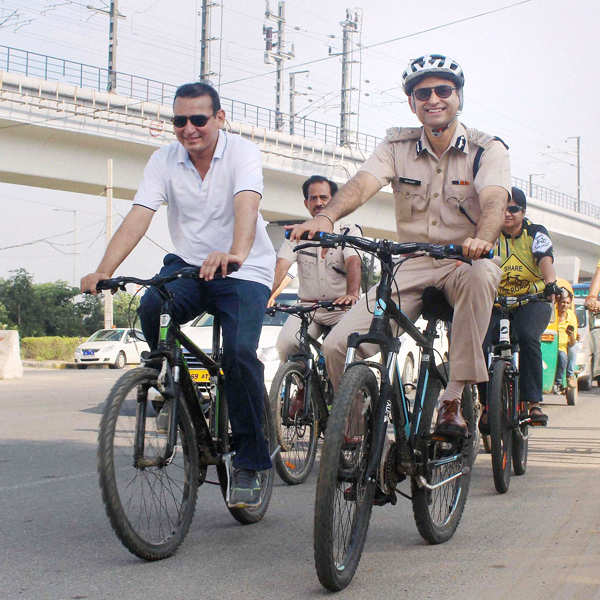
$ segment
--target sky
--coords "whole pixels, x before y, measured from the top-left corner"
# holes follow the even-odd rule
[[[388,127],[417,125],[400,87],[402,73],[409,59],[428,53],[443,53],[459,61],[465,73],[465,106],[460,119],[466,124],[501,138],[510,146],[512,175],[526,179],[532,173],[536,183],[576,196],[576,136],[581,136],[581,199],[600,204],[593,191],[600,188],[600,170],[593,167],[600,160],[600,124],[595,107],[599,68],[591,46],[597,35],[597,4],[591,0],[464,0],[452,3],[435,0],[426,3],[371,0],[353,4],[339,0],[289,0],[285,3],[287,51],[294,47],[294,58],[286,62],[287,71],[306,70],[310,73],[296,76],[297,108],[299,114],[331,124],[339,124],[341,73],[341,23],[348,8],[359,17],[361,51],[353,68],[354,107],[359,113],[359,131],[382,137]],[[34,275],[35,282],[62,280],[72,282],[74,266],[78,277],[95,269],[104,249],[105,198],[0,183],[0,277],[9,277],[12,270],[22,266]],[[116,70],[178,85],[196,79],[199,71],[200,1],[194,0],[120,0],[119,41]],[[102,67],[107,65],[108,16],[88,9],[88,4],[106,10],[105,0],[0,0],[0,44]],[[221,0],[212,12],[212,35],[221,39],[211,43],[213,79],[223,96],[273,109],[275,101],[274,65],[264,64],[263,24],[276,25],[265,19],[265,0]],[[164,209],[157,214],[147,237],[119,269],[120,274],[151,275],[170,246]],[[115,200],[115,228],[129,209],[129,202]],[[79,254],[74,255],[73,213],[77,209]],[[282,110],[288,111],[287,73]],[[276,1],[270,0],[271,10],[276,12]]]

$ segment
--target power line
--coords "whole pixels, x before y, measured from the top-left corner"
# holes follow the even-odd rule
[[[417,36],[454,25],[486,16],[509,9],[514,7],[532,2],[533,0],[520,0],[520,1],[501,7],[452,21],[415,32],[380,42],[367,45],[362,48],[363,51],[402,40]],[[326,56],[326,57],[309,61],[294,65],[293,69],[331,60],[335,56]],[[245,81],[254,77],[247,77],[223,83],[220,85],[228,85]],[[278,71],[270,71],[259,76],[268,76]],[[292,67],[284,67],[285,71]]]

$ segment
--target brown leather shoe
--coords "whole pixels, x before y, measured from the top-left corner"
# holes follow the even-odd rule
[[[438,408],[438,415],[434,435],[449,437],[467,437],[468,433],[468,429],[467,424],[461,413],[460,406],[460,400],[456,399],[443,401]]]

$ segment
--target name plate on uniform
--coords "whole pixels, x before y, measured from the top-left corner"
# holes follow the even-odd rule
[[[204,383],[210,381],[210,375],[207,369],[189,369],[190,376],[195,383]]]

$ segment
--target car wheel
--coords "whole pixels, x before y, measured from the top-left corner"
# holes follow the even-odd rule
[[[125,367],[126,363],[126,359],[125,355],[123,351],[120,351],[117,356],[115,363],[113,365],[109,365],[114,369],[121,369]]]
[[[591,388],[592,384],[592,380],[591,375],[587,375],[582,377],[578,378],[578,389],[582,391],[589,391]]]

